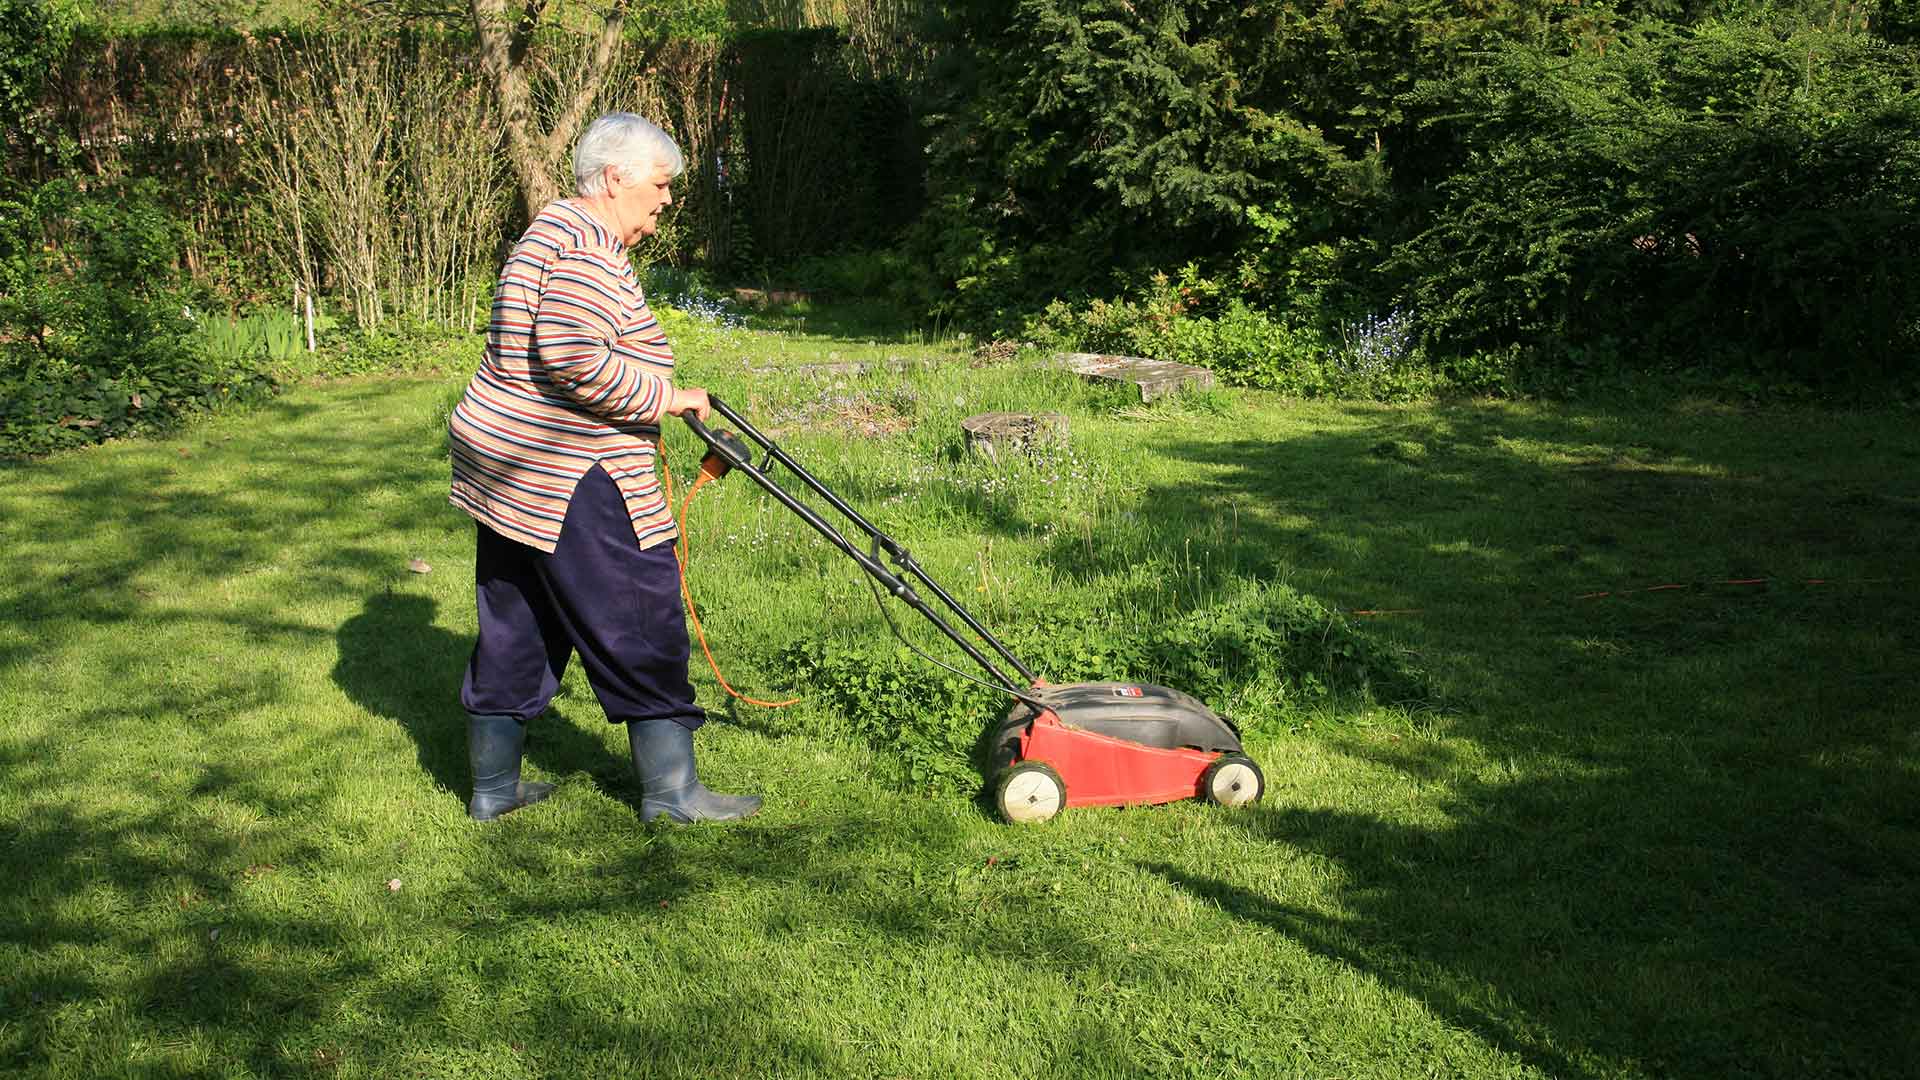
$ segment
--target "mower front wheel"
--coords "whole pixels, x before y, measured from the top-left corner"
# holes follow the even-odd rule
[[[1017,763],[1001,771],[996,786],[996,806],[1008,822],[1018,824],[1043,822],[1052,818],[1065,806],[1066,794],[1064,781],[1054,769],[1042,762],[1029,761]]]
[[[1264,776],[1257,764],[1245,754],[1225,754],[1211,763],[1201,777],[1201,792],[1206,801],[1226,807],[1243,807],[1258,801],[1264,793]]]

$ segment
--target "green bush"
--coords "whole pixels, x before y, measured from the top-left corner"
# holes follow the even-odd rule
[[[192,319],[193,299],[177,263],[182,226],[162,209],[152,181],[88,190],[60,179],[0,200],[0,452],[10,456],[35,454],[174,423],[188,413],[271,392],[271,383],[253,356],[216,356],[206,351]]]
[[[1693,369],[1774,386],[1883,386],[1912,376],[1920,282],[1920,98],[1911,54],[1864,35],[1816,29],[1784,35],[1765,25],[1710,23],[1689,32],[1651,24],[1624,35],[1604,52],[1561,56],[1522,44],[1504,44],[1468,73],[1424,87],[1416,97],[1464,149],[1461,167],[1441,183],[1429,226],[1399,249],[1389,268],[1404,284],[1430,342],[1450,353],[1517,346],[1571,380]]]
[[[1330,333],[1257,310],[1238,298],[1221,300],[1229,291],[1200,277],[1189,266],[1177,283],[1159,274],[1135,297],[1075,306],[1058,300],[1027,321],[1022,336],[1044,349],[1135,355],[1207,368],[1227,384],[1279,391],[1303,397],[1339,397],[1393,401],[1428,396],[1456,388],[1454,382],[1425,364],[1416,347],[1412,319],[1397,310],[1352,321]],[[1472,394],[1505,391],[1505,383],[1481,380],[1456,387]]]
[[[1068,615],[1043,628],[1009,634],[1009,646],[1056,682],[1121,679],[1172,686],[1192,693],[1249,731],[1285,721],[1303,708],[1333,698],[1395,704],[1427,703],[1431,695],[1422,674],[1406,664],[1404,658],[1360,631],[1316,598],[1280,584],[1243,579],[1229,584],[1211,604],[1156,620],[1144,632],[1139,621],[1102,614]]]
[[[79,19],[74,5],[36,0],[0,0],[0,144],[10,172],[17,168],[26,176],[40,162],[57,159],[72,149],[70,140],[63,139],[48,121],[42,95],[48,74],[56,68],[65,54]]]
[[[326,336],[316,353],[298,360],[298,374],[332,378],[385,374],[470,373],[478,367],[485,340],[479,333],[469,334],[437,323],[402,315],[390,317],[374,328],[343,327]]]
[[[1495,1],[1471,6],[1416,0],[1256,0],[1238,4],[1101,0],[966,0],[949,6],[947,70],[931,108],[930,207],[913,233],[913,251],[940,286],[938,310],[1001,337],[1022,326],[1097,349],[1103,341],[1166,358],[1196,357],[1241,381],[1302,392],[1401,396],[1448,388],[1500,393],[1641,384],[1649,375],[1765,395],[1817,389],[1878,394],[1913,380],[1920,286],[1920,96],[1907,0],[1863,7],[1808,0]],[[1223,288],[1217,300],[1170,313],[1140,283],[1157,268],[1187,265]],[[1352,339],[1399,318],[1411,319],[1421,347],[1386,365]]]
[[[774,672],[844,719],[851,733],[875,746],[896,783],[920,790],[961,791],[977,786],[979,775],[972,756],[989,716],[1005,697],[926,664],[904,648],[865,650],[805,640],[790,645],[774,658]]]
[[[1875,32],[1884,39],[1893,42],[1911,44],[1920,40],[1920,0],[1880,0],[1871,22]]]
[[[1298,718],[1308,709],[1333,699],[1407,705],[1430,705],[1432,696],[1423,674],[1312,597],[1278,584],[1242,580],[1224,590],[1216,603],[1148,623],[1107,613],[1054,613],[1046,626],[1013,630],[1002,637],[1015,654],[1054,682],[1128,680],[1171,686],[1195,695],[1249,733]],[[873,745],[904,786],[952,791],[977,789],[985,762],[979,759],[982,736],[1010,704],[1006,695],[933,667],[902,646],[855,648],[808,639],[792,643],[775,656],[774,673],[844,719],[852,733]]]

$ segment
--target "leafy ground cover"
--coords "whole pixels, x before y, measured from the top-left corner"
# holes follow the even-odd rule
[[[485,828],[464,820],[464,736],[454,691],[471,638],[471,525],[445,505],[440,426],[458,378],[364,379],[313,385],[162,441],[129,441],[0,469],[0,539],[12,557],[0,590],[0,1064],[17,1075],[1284,1076],[1913,1076],[1920,1005],[1920,737],[1915,730],[1920,437],[1906,415],[1507,405],[1347,405],[1228,392],[1145,410],[1017,358],[987,364],[945,344],[774,334],[680,320],[673,328],[689,373],[762,422],[1058,678],[1167,667],[1190,640],[1214,702],[1244,720],[1270,786],[1259,808],[1074,811],[1041,828],[997,825],[954,766],[983,701],[902,659],[850,565],[737,480],[702,494],[691,510],[693,590],[731,682],[804,700],[784,713],[730,707],[697,671],[721,718],[699,740],[714,785],[768,794],[766,813],[736,827],[642,828],[621,742],[576,672],[530,741],[530,773],[562,784],[550,802]],[[994,408],[1065,413],[1069,445],[1028,462],[991,467],[960,453],[957,418]],[[795,657],[863,657],[892,684],[862,688],[823,666],[794,688]],[[694,440],[675,428],[669,452],[690,475]]]

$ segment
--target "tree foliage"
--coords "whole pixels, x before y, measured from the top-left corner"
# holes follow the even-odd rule
[[[1438,183],[1439,203],[1422,230],[1390,262],[1432,335],[1460,346],[1520,343],[1555,361],[1613,366],[1630,354],[1632,367],[1696,365],[1799,382],[1878,381],[1910,372],[1920,294],[1920,265],[1910,255],[1920,243],[1920,93],[1911,56],[1864,35],[1813,30],[1784,34],[1764,25],[1716,23],[1690,31],[1649,24],[1620,37],[1607,53],[1550,57],[1516,44],[1502,45],[1480,65],[1410,96],[1464,149],[1463,165]]]
[[[938,268],[959,290],[960,307],[974,314],[1004,313],[1072,291],[1099,292],[1145,270],[1192,261],[1233,277],[1251,300],[1282,308],[1301,290],[1316,294],[1367,249],[1372,225],[1389,206],[1388,161],[1415,163],[1431,152],[1430,135],[1410,123],[1403,96],[1423,78],[1444,77],[1501,34],[1562,44],[1604,33],[1608,20],[1570,0],[1496,0],[1468,5],[1424,0],[960,0],[945,30],[948,94],[932,106],[935,137],[929,167],[935,211],[921,240]]]
[[[9,164],[58,155],[61,147],[44,116],[43,90],[48,73],[56,67],[64,56],[79,18],[71,6],[52,0],[0,0],[0,137]]]
[[[956,0],[944,38],[951,67],[932,112],[931,207],[915,238],[944,291],[937,303],[972,322],[1010,328],[1055,300],[1150,296],[1169,273],[1189,282],[1184,315],[1208,319],[1235,303],[1329,333],[1396,310],[1409,314],[1433,357],[1521,351],[1535,364],[1596,368],[1688,365],[1802,381],[1826,378],[1836,351],[1868,380],[1898,374],[1915,340],[1915,221],[1915,52],[1893,43],[1901,0],[1877,6],[1821,0],[1622,0],[1617,7],[1576,0]]]

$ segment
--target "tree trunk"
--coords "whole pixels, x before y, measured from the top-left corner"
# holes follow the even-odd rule
[[[536,115],[528,54],[547,0],[527,0],[517,21],[510,22],[505,0],[469,0],[481,64],[493,86],[501,108],[505,149],[520,194],[522,208],[528,220],[562,193],[556,175],[561,158],[573,142],[619,51],[628,0],[614,0],[604,19],[591,59],[578,87],[556,87],[556,99],[567,102],[550,129],[544,128]]]

